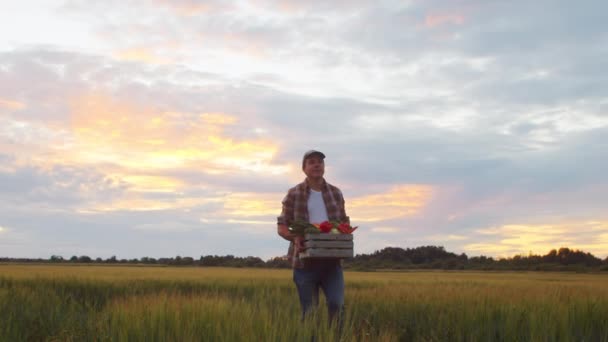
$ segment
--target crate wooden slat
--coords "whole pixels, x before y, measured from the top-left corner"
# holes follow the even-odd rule
[[[309,249],[300,253],[300,259],[319,258],[353,258],[353,249]]]
[[[353,251],[354,243],[352,234],[338,234],[321,233],[317,234],[305,234],[304,238],[305,242],[304,241],[305,250],[299,254],[301,259],[314,258],[352,258],[354,255]]]
[[[304,240],[307,241],[309,240],[320,241],[330,240],[351,241],[353,240],[353,235],[351,234],[339,234],[323,233],[320,233],[316,234],[305,234],[304,236]]]
[[[305,242],[305,248],[326,248],[347,249],[352,249],[354,245],[352,240],[310,240]]]

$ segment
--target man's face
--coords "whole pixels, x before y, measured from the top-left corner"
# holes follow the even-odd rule
[[[324,160],[320,156],[316,155],[312,155],[305,160],[303,170],[307,177],[313,179],[319,178],[323,177],[324,173]]]

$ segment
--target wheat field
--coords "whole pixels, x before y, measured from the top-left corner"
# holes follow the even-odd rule
[[[375,341],[608,341],[608,275],[600,274],[498,272],[345,272],[346,288],[345,312],[341,327],[328,324],[323,301],[307,320],[301,321],[297,295],[290,270],[186,267],[84,266],[24,265],[0,264],[0,341],[312,341]]]

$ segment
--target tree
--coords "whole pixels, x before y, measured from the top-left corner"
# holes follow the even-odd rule
[[[272,258],[266,262],[266,266],[268,267],[275,268],[291,268],[291,264],[288,259],[287,257],[274,257],[276,258]]]
[[[143,257],[140,259],[143,264],[155,264],[157,263],[156,259],[149,257]]]
[[[79,261],[77,262],[85,263],[89,263],[93,260],[88,256],[84,255],[85,256],[80,256],[77,260]]]
[[[551,263],[555,263],[558,262],[557,251],[554,249],[552,249],[549,253],[542,258],[543,262]]]
[[[64,260],[62,256],[58,255],[53,255],[50,257],[50,261],[53,262],[63,262]]]
[[[180,264],[183,265],[193,265],[194,263],[194,261],[192,257],[183,257]]]

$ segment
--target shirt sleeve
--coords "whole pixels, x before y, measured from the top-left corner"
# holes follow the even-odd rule
[[[345,201],[342,193],[339,189],[339,204],[341,221],[350,224],[350,218],[347,216],[345,208]]]
[[[277,218],[277,224],[281,225],[285,225],[289,226],[290,225],[294,215],[294,204],[295,200],[294,197],[294,193],[291,189],[287,194],[282,201],[282,210],[281,214]]]

